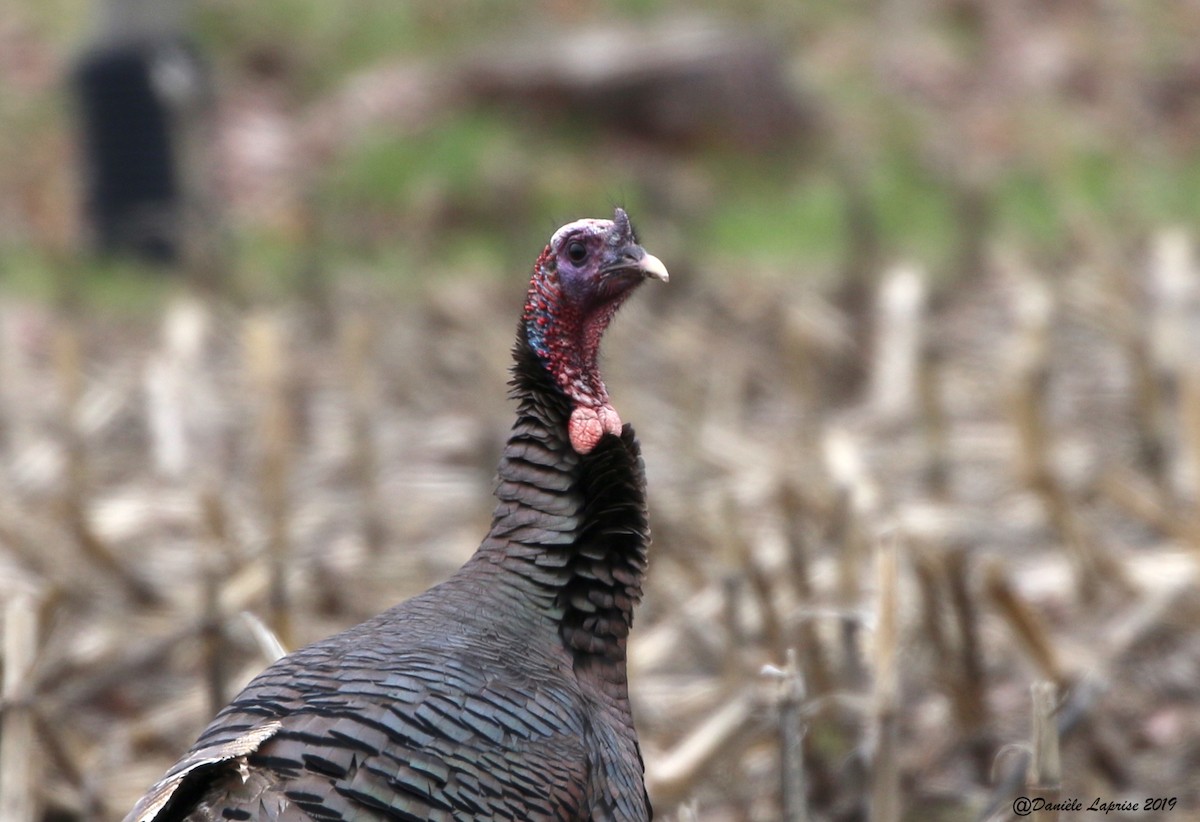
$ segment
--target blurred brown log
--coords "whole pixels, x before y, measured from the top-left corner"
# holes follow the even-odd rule
[[[532,42],[517,38],[468,65],[462,75],[466,93],[484,103],[513,105],[542,116],[574,123],[581,121],[640,140],[681,147],[727,144],[752,151],[785,146],[794,151],[797,142],[812,136],[817,120],[812,104],[790,87],[782,54],[767,34],[751,29],[721,25],[705,18],[689,17],[640,26],[597,26],[586,29],[536,33]]]

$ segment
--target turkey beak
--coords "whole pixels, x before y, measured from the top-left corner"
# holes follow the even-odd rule
[[[665,283],[669,281],[669,274],[663,262],[655,256],[646,252],[640,245],[630,245],[623,250],[619,263],[610,267],[615,270],[621,269],[638,271],[645,277],[659,280]]]
[[[669,281],[669,274],[665,266],[661,260],[652,254],[644,253],[644,255],[638,263],[638,268],[643,272],[646,277],[656,279],[665,283]]]

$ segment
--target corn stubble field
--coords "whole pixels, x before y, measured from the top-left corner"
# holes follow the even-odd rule
[[[1197,271],[1187,236],[1164,230],[1130,258],[1086,258],[1049,278],[1017,258],[995,258],[986,274],[938,292],[912,267],[883,272],[874,293],[841,308],[812,286],[694,277],[675,264],[671,286],[639,293],[609,331],[604,367],[615,404],[640,433],[648,466],[654,546],[648,587],[631,642],[631,680],[651,795],[663,819],[1006,819],[1016,796],[1140,803],[1125,819],[1183,818],[1200,808],[1200,596],[1195,577],[1200,538],[1200,372],[1194,363]],[[404,302],[347,284],[319,304],[296,301],[268,312],[179,297],[155,320],[114,323],[10,299],[1,310],[0,598],[4,602],[4,701],[0,770],[8,810],[40,806],[48,819],[118,820],[229,697],[276,654],[273,636],[292,649],[363,619],[443,578],[472,552],[490,519],[492,471],[513,410],[504,400],[508,350],[524,282],[515,276],[501,283],[446,283]],[[1145,808],[1152,798],[1175,800],[1169,811]]]
[[[632,298],[607,335],[603,369],[615,406],[640,434],[650,483],[651,569],[629,648],[634,707],[657,818],[672,820],[1009,820],[1018,796],[1081,804],[1057,819],[1200,819],[1200,365],[1200,270],[1195,236],[1167,226],[1194,217],[1198,4],[924,2],[739,4],[726,10],[717,55],[734,56],[716,87],[665,82],[696,73],[650,61],[664,83],[634,106],[627,99],[630,55],[659,57],[690,18],[664,18],[596,50],[593,30],[657,4],[356,4],[354,16],[317,2],[197,3],[215,72],[214,191],[232,230],[226,283],[251,295],[309,254],[322,259],[328,285],[266,307],[189,295],[115,312],[92,292],[123,287],[101,269],[59,306],[41,282],[80,269],[77,166],[63,83],[84,40],[82,2],[0,5],[0,537],[0,822],[116,822],[190,743],[218,709],[276,655],[349,626],[446,577],[473,551],[491,519],[493,472],[515,408],[504,400],[510,347],[531,261],[547,234],[525,230],[546,214],[575,219],[606,198],[623,199],[673,276]],[[584,51],[616,71],[621,94],[581,98],[570,69],[547,92],[546,77]],[[775,162],[745,162],[760,153],[753,126],[781,129]],[[801,80],[793,118],[778,119],[791,79]],[[531,48],[523,37],[548,22],[562,33]],[[116,301],[170,289],[136,281]],[[663,3],[680,13],[722,4]],[[886,266],[904,256],[930,267]]]

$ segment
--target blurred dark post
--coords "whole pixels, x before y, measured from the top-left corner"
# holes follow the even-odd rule
[[[96,7],[98,22],[95,34],[75,66],[72,82],[80,117],[82,159],[84,166],[84,208],[92,246],[101,254],[126,255],[155,264],[189,267],[202,261],[213,240],[212,198],[207,195],[204,129],[209,128],[212,99],[210,74],[196,47],[183,32],[189,0],[100,0]]]

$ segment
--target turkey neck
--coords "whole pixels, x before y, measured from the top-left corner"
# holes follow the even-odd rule
[[[497,504],[491,529],[475,559],[493,564],[502,573],[496,581],[506,597],[520,597],[532,619],[550,619],[579,672],[588,668],[624,686],[624,664],[633,608],[640,599],[649,535],[644,498],[644,474],[637,441],[629,425],[618,435],[606,434],[591,453],[580,455],[571,447],[567,427],[573,403],[555,383],[528,343],[522,324],[514,354],[512,393],[519,401],[517,417],[498,467]]]

